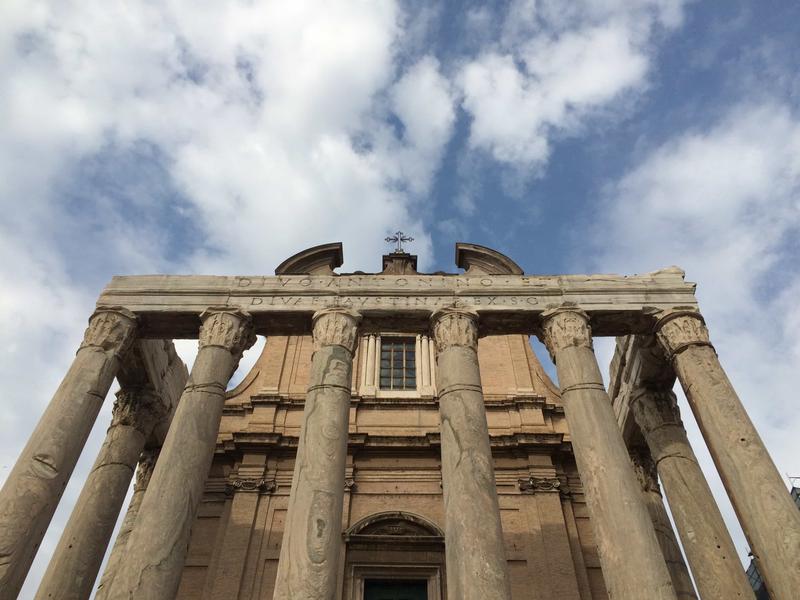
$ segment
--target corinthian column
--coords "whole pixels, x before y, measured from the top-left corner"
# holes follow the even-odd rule
[[[36,600],[56,598],[66,600],[83,600],[89,597],[140,455],[155,425],[166,412],[163,404],[151,389],[120,389],[114,406],[112,422],[95,463],[87,479],[38,590]]]
[[[141,455],[136,472],[136,479],[132,496],[115,541],[105,569],[98,585],[94,600],[106,600],[112,581],[121,565],[125,560],[125,551],[129,537],[134,527],[143,498],[149,484],[159,452],[158,448],[146,449]]]
[[[753,599],[753,592],[748,583],[725,523],[691,447],[681,420],[675,396],[671,389],[652,390],[643,389],[635,391],[630,408],[648,446],[660,477],[700,595],[703,600]]]
[[[674,367],[755,557],[759,571],[764,578],[771,597],[775,600],[788,600],[796,598],[800,585],[800,515],[766,449],[720,364],[701,315],[692,311],[674,311],[662,314],[656,326],[657,337]]]
[[[636,446],[629,449],[631,460],[642,490],[644,501],[648,511],[666,564],[669,571],[675,592],[678,600],[698,600],[695,590],[671,523],[661,494],[656,466],[648,448],[641,446]],[[739,574],[744,578],[744,571],[739,567]]]
[[[489,436],[477,354],[477,313],[448,307],[436,312],[431,319],[437,354],[436,372],[441,426],[441,462],[445,510],[445,542],[448,598],[455,600],[509,600],[511,596]]]
[[[208,309],[201,316],[202,325],[199,336],[199,350],[188,381],[178,405],[126,548],[126,556],[111,584],[107,597],[113,599],[146,598],[150,600],[173,600],[180,581],[191,529],[214,453],[222,412],[227,383],[236,368],[244,350],[255,342],[250,315],[238,309],[223,307]]]
[[[91,317],[81,345],[72,364],[11,472],[0,494],[0,599],[5,600],[16,598],[51,519],[120,364],[121,358],[129,350],[134,338],[136,318],[129,310],[116,307],[100,307]]]
[[[561,394],[573,449],[585,493],[597,544],[604,577],[610,596],[616,600],[640,600],[645,592],[648,599],[675,600],[676,596],[639,485],[637,481],[594,355],[588,315],[576,308],[564,307],[545,312],[542,316],[542,333],[543,341],[556,365]]]
[[[341,544],[343,500],[348,433],[348,419],[351,395],[352,361],[360,315],[342,308],[331,308],[318,311],[313,318],[314,350],[294,471],[284,536],[282,543],[273,600],[334,600],[337,590],[337,574]]]

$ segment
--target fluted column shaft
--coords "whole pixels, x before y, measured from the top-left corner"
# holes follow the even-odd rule
[[[341,545],[343,501],[348,434],[348,420],[351,395],[352,362],[360,316],[341,307],[318,311],[313,318],[314,350],[294,470],[285,530],[281,550],[273,600],[334,600],[337,590],[337,575]]]
[[[249,314],[237,309],[222,307],[209,309],[201,315],[202,326],[199,337],[199,350],[164,443],[127,546],[125,560],[111,583],[108,598],[116,600],[139,598],[151,600],[173,600],[180,581],[192,526],[215,450],[227,383],[234,372],[243,352],[255,342]]]
[[[436,371],[441,427],[441,462],[445,512],[445,543],[448,597],[452,600],[509,600],[511,596],[503,535],[477,353],[477,313],[453,308],[440,310],[431,317],[437,355]]]
[[[800,513],[791,498],[782,479],[721,365],[711,343],[702,317],[698,312],[674,311],[662,315],[656,326],[657,337],[673,366],[739,519],[771,596],[775,600],[788,600],[796,598],[800,585]]]
[[[604,577],[610,596],[616,600],[641,600],[644,589],[651,600],[675,600],[676,596],[639,485],[636,479],[594,354],[588,316],[575,308],[559,308],[542,314],[542,338],[556,365],[561,394],[573,449],[584,489],[597,544]]]
[[[98,585],[94,600],[106,600],[112,582],[121,565],[125,560],[125,551],[129,537],[133,529],[159,453],[159,449],[155,448],[144,451],[140,456],[136,473],[136,479],[132,496],[113,546],[105,569]]]
[[[136,319],[132,313],[122,308],[101,307],[92,315],[81,345],[72,364],[21,454],[0,493],[0,600],[10,600],[16,598],[81,452],[124,355],[129,349],[134,339]]]
[[[697,596],[687,567],[685,562],[661,494],[656,466],[648,447],[636,446],[629,450],[635,473],[642,489],[644,501],[650,516],[678,600],[697,600]],[[739,568],[740,574],[744,572]]]
[[[120,389],[114,406],[112,422],[94,465],[86,481],[49,564],[36,595],[36,600],[54,599],[81,600],[89,598],[141,452],[157,421],[163,417],[165,411],[159,398],[149,389]]]
[[[660,477],[700,595],[703,600],[752,599],[753,593],[737,555],[735,547],[711,491],[690,444],[681,420],[675,396],[671,389],[652,390],[642,389],[634,392],[631,410],[648,446]]]

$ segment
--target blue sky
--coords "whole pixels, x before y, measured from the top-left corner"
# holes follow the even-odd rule
[[[114,273],[270,273],[284,258],[305,247],[338,239],[345,244],[345,270],[378,270],[385,234],[399,228],[413,235],[421,269],[452,270],[455,241],[482,243],[507,253],[531,273],[588,272],[636,273],[678,264],[699,284],[698,294],[720,356],[782,473],[800,475],[800,417],[794,380],[800,368],[798,233],[800,225],[800,5],[789,2],[693,2],[678,0],[537,0],[488,4],[456,2],[214,2],[4,2],[0,10],[0,333],[3,345],[0,373],[7,385],[0,423],[0,480],[4,478],[74,354],[98,291]],[[53,525],[63,525],[108,423],[110,404],[102,414]],[[743,557],[747,548],[685,403],[683,415]],[[40,556],[24,591],[31,598],[45,565]],[[601,339],[596,346],[604,371],[612,348]],[[187,360],[193,357],[192,343],[180,343]],[[53,547],[57,537],[51,532],[40,555]]]

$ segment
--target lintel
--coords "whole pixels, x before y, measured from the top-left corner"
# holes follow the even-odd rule
[[[481,315],[481,334],[534,333],[538,325],[538,315],[549,308],[565,304],[574,305],[590,315],[594,334],[600,337],[651,332],[654,312],[681,307],[696,307],[695,284],[684,281],[684,272],[675,267],[641,275],[566,275],[546,276],[509,274],[468,277],[459,275],[366,275],[194,276],[164,275],[117,276],[104,288],[97,305],[122,306],[139,315],[141,336],[164,338],[196,338],[199,328],[199,315],[209,306],[236,306],[252,314],[257,332],[261,334],[303,333],[310,330],[310,316],[319,309],[332,306],[344,306],[359,311],[364,317],[364,326],[388,331],[427,332],[429,316],[439,308],[453,306],[472,308]]]

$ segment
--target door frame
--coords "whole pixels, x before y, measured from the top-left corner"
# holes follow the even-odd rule
[[[351,595],[349,600],[364,600],[366,579],[395,580],[427,580],[427,590],[428,600],[442,600],[441,593],[441,570],[439,566],[427,564],[372,564],[351,564],[350,569],[350,578],[353,583]]]

